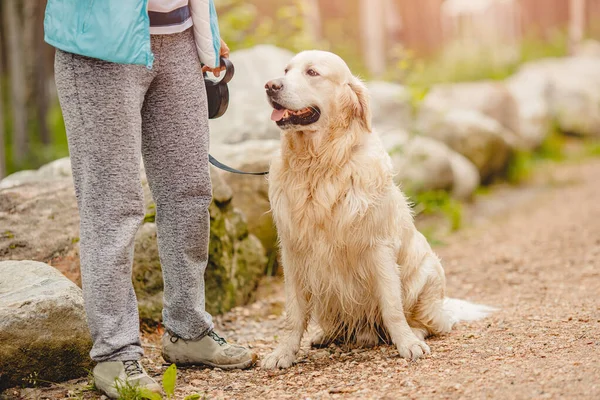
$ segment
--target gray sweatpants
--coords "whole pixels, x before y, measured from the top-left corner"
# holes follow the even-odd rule
[[[204,275],[208,257],[209,219],[208,207],[211,201],[211,185],[208,162],[209,134],[205,88],[192,30],[177,34],[151,36],[155,62],[152,70],[142,66],[111,63],[58,51],[55,60],[55,77],[67,132],[80,218],[80,255],[83,293],[88,321],[93,341],[91,356],[95,361],[107,361],[139,359],[143,354],[140,341],[138,307],[132,283],[132,264],[135,235],[143,219],[145,211],[140,176],[140,159],[142,155],[156,208],[156,218],[160,258],[164,277],[164,300],[163,323],[169,331],[184,339],[194,339],[204,336],[212,327],[211,316],[205,312]]]

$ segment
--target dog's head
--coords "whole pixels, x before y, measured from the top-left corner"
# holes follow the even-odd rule
[[[281,129],[294,131],[318,131],[332,127],[338,128],[344,128],[355,122],[361,124],[364,130],[371,131],[371,117],[367,90],[363,83],[353,75],[344,61],[338,56],[332,53],[323,51],[306,51],[300,53],[293,58],[287,66],[283,77],[269,81],[265,86],[268,99],[274,110],[271,117]]]

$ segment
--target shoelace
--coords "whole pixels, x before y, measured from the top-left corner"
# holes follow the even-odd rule
[[[139,361],[135,360],[131,360],[127,361],[124,361],[123,363],[126,375],[129,377],[136,375],[143,374],[143,369]]]
[[[221,346],[227,343],[225,339],[221,337],[213,330],[214,331],[209,332],[208,335],[210,337],[217,342]]]

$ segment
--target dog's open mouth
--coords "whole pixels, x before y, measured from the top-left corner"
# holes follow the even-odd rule
[[[287,125],[309,125],[318,121],[321,113],[318,107],[314,106],[308,107],[298,110],[291,110],[284,107],[278,103],[272,101],[272,105],[274,109],[270,118],[277,123],[277,125],[281,127]]]

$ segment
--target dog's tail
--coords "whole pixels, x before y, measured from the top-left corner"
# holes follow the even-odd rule
[[[443,307],[444,311],[451,316],[454,322],[463,321],[473,321],[485,318],[492,313],[498,310],[497,308],[473,303],[465,300],[450,298],[445,298]]]

